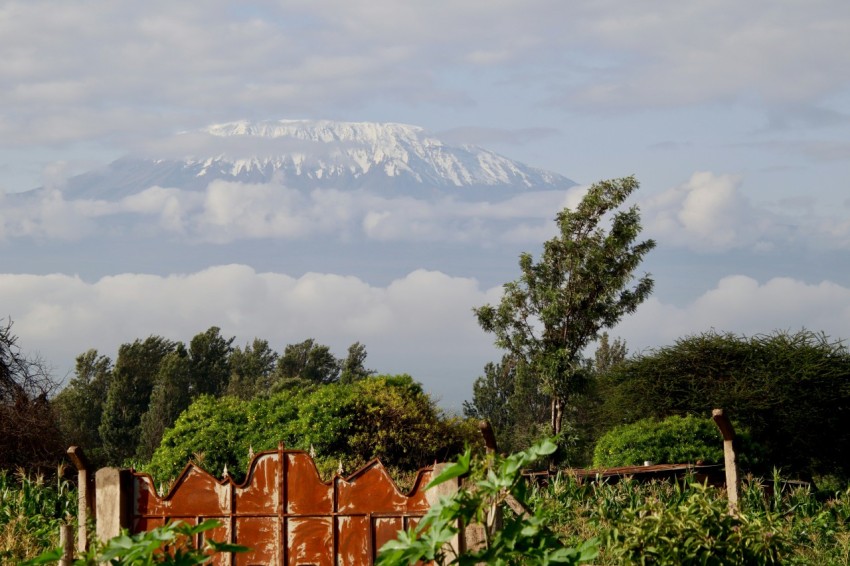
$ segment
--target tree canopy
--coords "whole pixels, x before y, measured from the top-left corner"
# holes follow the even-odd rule
[[[567,399],[576,377],[585,367],[581,352],[597,338],[600,330],[614,326],[626,314],[633,312],[651,293],[654,282],[648,274],[635,280],[634,273],[644,257],[656,245],[652,239],[637,241],[641,230],[639,209],[635,206],[623,210],[619,209],[639,184],[633,176],[593,184],[575,210],[565,209],[557,214],[558,235],[544,243],[541,257],[536,263],[530,253],[523,253],[519,258],[520,278],[504,285],[504,293],[499,306],[486,305],[474,310],[479,323],[486,332],[494,333],[496,345],[511,354],[519,372],[528,372],[550,399],[550,427],[553,434],[560,434]]]
[[[710,415],[712,408],[721,407],[750,434],[751,443],[761,448],[763,469],[751,458],[756,472],[767,473],[773,465],[803,476],[828,473],[850,476],[850,353],[843,343],[821,334],[805,330],[794,333],[780,332],[750,337],[711,332],[679,339],[675,344],[633,357],[614,367],[600,379],[601,419],[610,423],[627,423],[650,417],[663,418],[673,415]]]

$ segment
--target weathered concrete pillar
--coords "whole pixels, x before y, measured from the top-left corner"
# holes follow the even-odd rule
[[[132,516],[132,508],[133,486],[130,470],[114,468],[102,468],[96,472],[95,481],[97,494],[96,499],[96,530],[99,541],[104,542],[120,534],[122,528],[130,528],[130,523]]]
[[[456,493],[460,486],[460,478],[453,478],[429,489],[425,493],[429,506],[433,506],[438,503],[441,498],[450,497]],[[458,524],[459,534],[454,537],[449,543],[450,549],[446,549],[448,556],[458,555],[466,549],[466,537],[463,531],[463,526]],[[434,466],[433,477],[436,477],[446,469],[451,464],[443,463],[439,463]]]
[[[723,409],[714,409],[712,412],[712,417],[721,432],[723,438],[726,484],[729,512],[733,514],[737,514],[740,485],[740,481],[736,451],[736,435],[733,427],[727,416],[724,413]]]
[[[62,524],[60,527],[60,546],[62,549],[62,556],[59,562],[59,566],[72,566],[74,559],[74,535],[72,525]]]
[[[77,548],[79,552],[83,553],[88,550],[89,545],[87,528],[87,524],[90,518],[94,518],[94,510],[95,506],[94,501],[95,491],[93,483],[94,478],[90,475],[88,462],[81,447],[72,446],[68,448],[67,453],[78,471],[78,510],[77,514],[78,522]]]

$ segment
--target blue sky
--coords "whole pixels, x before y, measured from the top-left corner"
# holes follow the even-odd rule
[[[0,195],[0,314],[12,317],[24,348],[38,351],[64,375],[75,355],[92,346],[111,356],[120,342],[155,333],[185,340],[214,323],[242,343],[260,335],[279,347],[312,335],[342,351],[354,340],[365,342],[376,370],[411,373],[450,405],[467,396],[482,364],[498,356],[470,316],[470,307],[498,298],[499,284],[516,276],[516,253],[539,245],[557,208],[580,193],[539,204],[525,240],[478,242],[469,233],[449,230],[459,214],[435,204],[412,211],[395,202],[398,217],[432,221],[424,236],[390,233],[354,263],[341,239],[309,233],[197,246],[183,242],[170,253],[136,249],[132,241],[115,241],[92,208],[61,200],[62,183],[69,175],[101,166],[124,154],[155,147],[177,132],[238,119],[318,118],[415,124],[449,140],[473,143],[584,183],[634,173],[643,185],[635,199],[643,211],[646,233],[660,244],[645,266],[658,281],[655,296],[616,330],[634,350],[667,344],[682,335],[712,329],[749,334],[804,327],[850,338],[850,33],[850,4],[840,1],[776,2],[656,2],[530,0],[401,2],[397,0],[286,2],[117,2],[27,0],[0,4],[0,190],[10,194],[43,185],[57,188],[55,198],[23,212]],[[290,249],[309,245],[314,252],[299,255]]]

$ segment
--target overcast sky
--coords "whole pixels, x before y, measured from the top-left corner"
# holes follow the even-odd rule
[[[64,200],[60,188],[68,176],[104,165],[122,155],[162,147],[175,133],[238,119],[316,118],[415,124],[451,142],[476,144],[533,166],[561,173],[584,186],[600,179],[636,174],[646,234],[659,242],[644,267],[658,282],[654,296],[612,333],[624,337],[632,351],[668,344],[681,336],[711,329],[746,334],[807,328],[850,339],[850,3],[845,1],[755,2],[726,1],[662,2],[527,0],[231,2],[25,0],[0,3],[0,306],[0,316],[12,318],[24,350],[40,352],[63,378],[76,355],[92,346],[113,357],[120,343],[153,333],[184,340],[214,324],[242,344],[259,335],[277,347],[313,336],[341,354],[356,339],[367,345],[370,365],[381,372],[410,372],[449,407],[470,396],[472,381],[497,353],[471,316],[471,307],[498,300],[500,284],[517,276],[516,255],[549,237],[554,212],[581,197],[582,187],[562,194],[531,194],[506,202],[459,203],[316,191],[302,194],[279,187],[214,184],[198,195],[160,187],[112,204]],[[40,186],[54,188],[37,201],[13,206],[7,195]],[[368,255],[349,253],[358,242],[371,242]],[[140,239],[163,246],[156,253]]]

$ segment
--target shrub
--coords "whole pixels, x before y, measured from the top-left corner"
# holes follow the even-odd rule
[[[595,448],[593,462],[594,467],[609,467],[638,465],[648,460],[657,463],[684,463],[700,461],[711,463],[719,462],[723,460],[722,438],[716,426],[711,420],[690,416],[682,417],[674,415],[662,421],[645,419],[632,424],[617,427],[609,431],[600,438]]]
[[[249,448],[256,452],[274,449],[281,440],[288,449],[315,450],[317,466],[322,474],[328,475],[341,464],[350,472],[377,456],[390,468],[401,471],[411,471],[458,453],[462,450],[465,442],[474,442],[480,437],[474,424],[444,416],[432,400],[409,375],[370,377],[348,384],[309,385],[303,388],[288,388],[269,397],[245,401],[232,397],[221,398],[201,397],[190,406],[164,435],[162,443],[144,469],[162,481],[176,477],[191,458],[214,475],[221,475],[225,464],[233,478],[242,479],[247,468]]]

